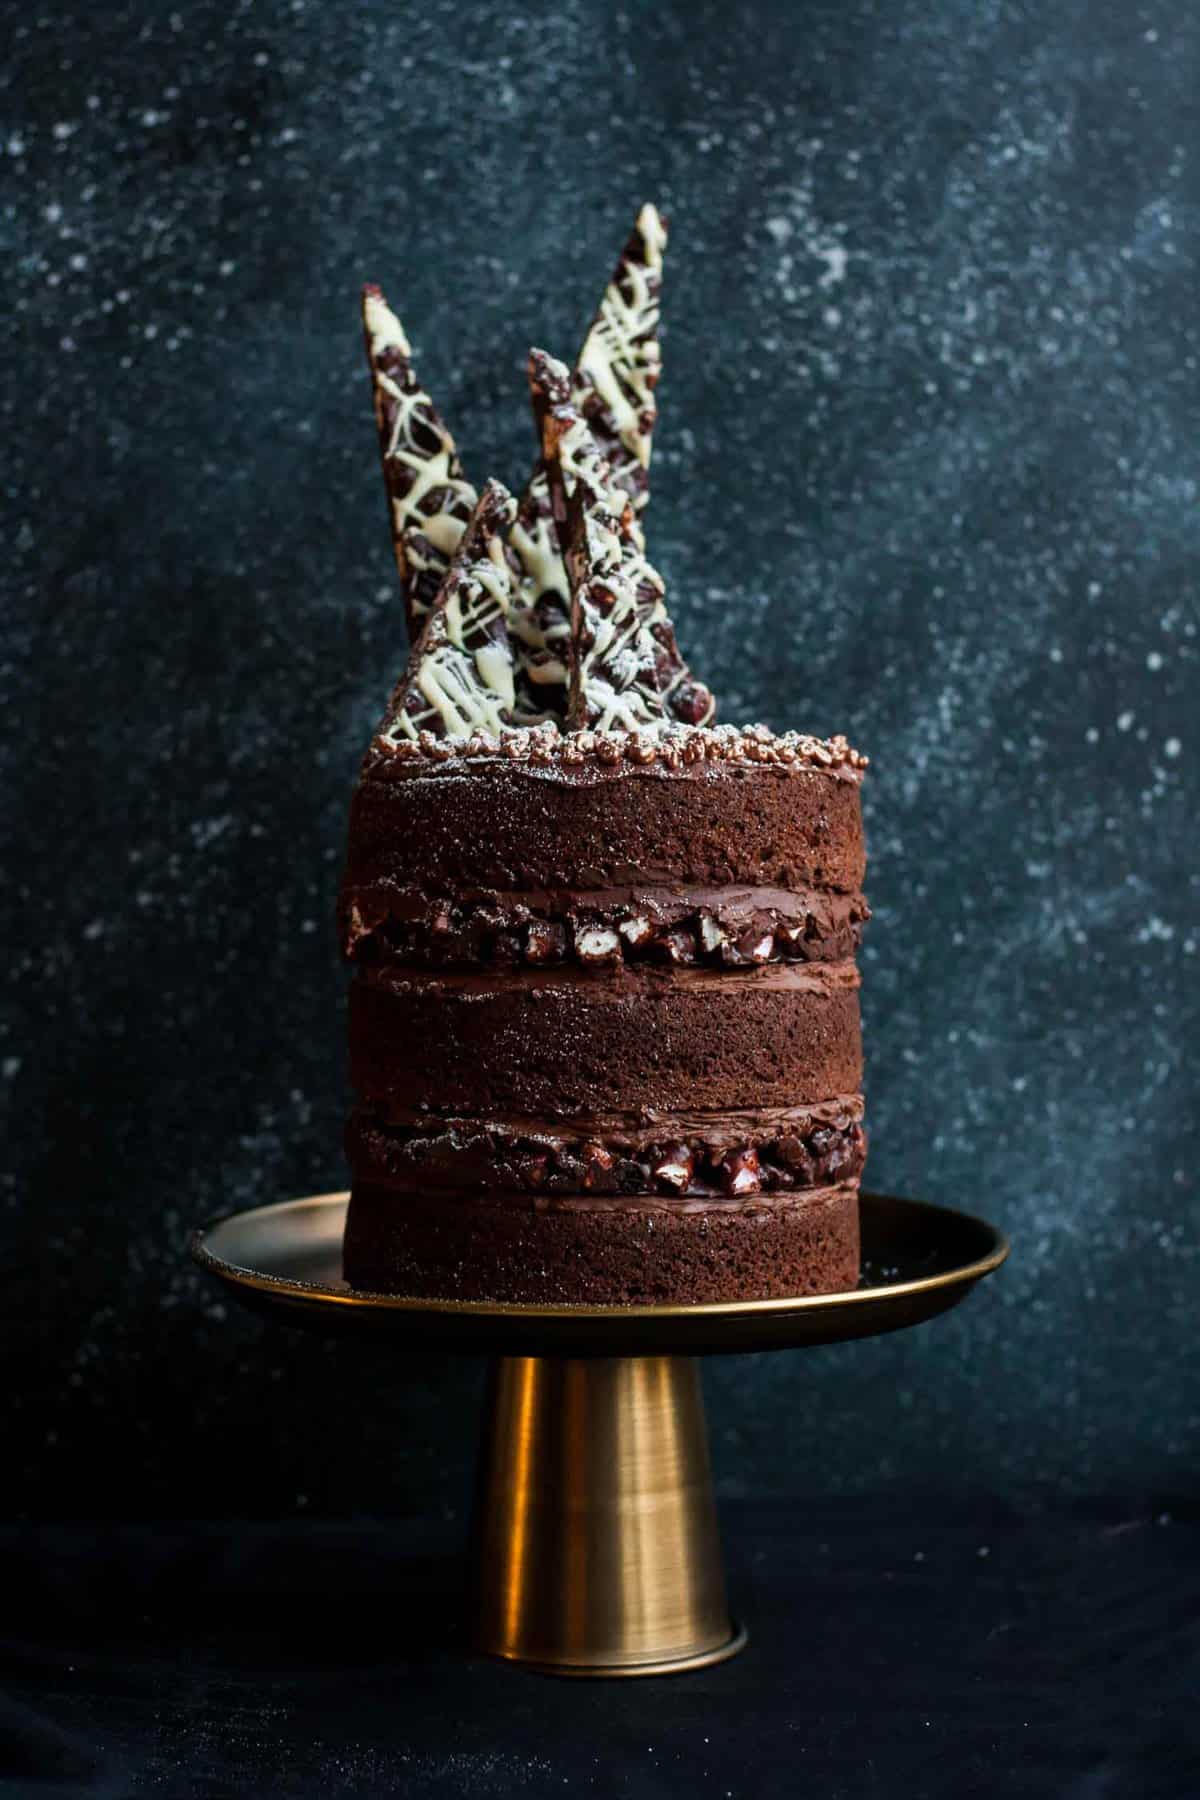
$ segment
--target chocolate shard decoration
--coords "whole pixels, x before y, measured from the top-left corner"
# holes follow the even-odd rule
[[[570,492],[569,482],[575,473],[574,464],[563,476],[561,443],[580,424],[582,416],[573,402],[570,375],[565,365],[541,349],[534,347],[529,352],[527,367],[531,402],[539,444],[542,451],[542,470],[546,483],[546,513],[551,522],[551,536],[561,546],[567,518],[567,502]],[[590,432],[576,433],[577,446],[586,450],[589,441],[598,458],[599,448]]]
[[[574,403],[567,369],[542,351],[533,350],[529,362],[531,392],[547,469],[551,522],[563,551],[571,597],[571,642],[567,729],[597,725],[649,726],[670,717],[703,724],[715,708],[711,692],[691,676],[679,652],[665,603],[663,579],[647,560],[629,496],[616,483],[585,416]]]
[[[662,363],[658,335],[662,263],[667,237],[666,223],[652,205],[644,205],[618,262],[570,376],[570,397],[589,422],[601,450],[639,512],[649,499],[648,471],[656,409],[653,395]],[[566,705],[567,653],[570,636],[570,596],[560,545],[550,521],[550,498],[545,461],[540,458],[521,499],[512,542],[522,566],[522,579],[513,604],[512,629],[518,641],[518,709],[529,722],[562,715]],[[692,721],[697,697],[690,691],[674,696],[686,709],[675,716]]]
[[[410,640],[415,644],[477,500],[475,491],[465,477],[453,438],[413,370],[410,346],[401,325],[377,286],[363,287],[362,310],[366,350],[372,378],[375,411],[396,559],[405,601]]]
[[[658,728],[667,718],[657,672],[657,647],[650,631],[635,579],[623,555],[610,565],[608,559],[615,539],[617,546],[632,545],[631,503],[606,470],[602,486],[580,476],[570,502],[565,556],[572,590],[572,633],[567,722],[568,730]],[[613,509],[618,495],[624,503],[619,518]]]
[[[466,479],[451,434],[413,372],[410,347],[400,323],[377,286],[363,289],[363,319],[396,555],[411,640],[415,645],[475,501],[475,490]],[[661,364],[658,336],[659,302],[666,223],[651,204],[642,207],[570,375],[570,398],[586,419],[637,513],[647,505],[651,438],[656,415],[654,392]],[[515,699],[511,722],[525,727],[566,716],[572,601],[558,533],[553,523],[545,462],[540,456],[520,503],[509,541],[520,569],[508,619],[515,655]],[[670,715],[685,723],[708,723],[716,707],[709,689],[691,679],[679,655],[664,608],[652,625],[667,663],[665,694]],[[634,518],[633,535],[641,546],[640,526]]]
[[[658,333],[663,255],[667,240],[667,225],[653,205],[644,204],[607,287],[572,373],[572,398],[589,423],[617,485],[629,493],[636,510],[644,509],[649,497],[648,475],[652,435],[657,413],[654,394],[662,365]]]
[[[363,289],[363,321],[396,555],[412,643],[416,640],[475,499],[449,431],[413,372],[410,347],[401,325],[377,286]],[[665,223],[651,204],[642,208],[591,325],[572,376],[576,402],[590,419],[599,441],[640,510],[648,499],[648,469],[655,410],[653,394],[661,362],[657,335]],[[549,527],[545,470],[539,460],[521,501],[515,544],[523,569],[513,617],[520,650],[522,722],[534,723],[563,712],[570,608],[559,545]]]
[[[514,670],[508,623],[514,576],[504,541],[515,516],[516,502],[501,484],[490,480],[469,519],[379,734],[386,743],[417,739],[424,732],[440,738],[463,738],[480,731],[494,733],[513,722]]]
[[[540,459],[520,501],[509,541],[521,571],[514,598],[510,626],[517,655],[517,706],[519,723],[532,725],[549,718],[561,719],[565,716],[570,634],[570,598],[565,566],[551,516],[549,487],[544,462]]]
[[[658,577],[646,562],[634,533],[632,501],[617,484],[586,419],[570,399],[570,381],[566,368],[536,349],[530,356],[530,380],[548,474],[552,516],[563,552],[572,597],[567,730],[658,728],[666,719],[658,672],[658,647],[649,626]]]

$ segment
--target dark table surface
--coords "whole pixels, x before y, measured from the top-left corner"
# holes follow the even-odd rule
[[[1142,1505],[1080,1504],[1048,1511],[997,1505],[954,1513],[886,1495],[854,1502],[737,1503],[725,1512],[735,1603],[752,1630],[751,1648],[732,1663],[684,1677],[626,1682],[556,1682],[471,1656],[462,1645],[461,1521],[14,1527],[0,1531],[0,1593],[5,1594],[0,1794],[9,1797],[240,1796],[526,1795],[873,1796],[1182,1796],[1200,1793],[1197,1675],[1200,1670],[1200,1513],[1155,1498]]]

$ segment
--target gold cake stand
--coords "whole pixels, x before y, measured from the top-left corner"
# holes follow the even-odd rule
[[[326,1333],[373,1334],[402,1346],[484,1353],[493,1358],[482,1440],[473,1542],[475,1643],[481,1650],[546,1672],[592,1676],[663,1674],[702,1667],[734,1655],[747,1641],[728,1610],[696,1356],[814,1346],[881,1334],[920,1323],[954,1306],[1009,1254],[1004,1235],[982,1220],[931,1204],[871,1194],[862,1195],[864,1275],[858,1289],[833,1295],[691,1306],[559,1307],[411,1299],[352,1291],[341,1278],[341,1245],[348,1195],[335,1193],[270,1205],[228,1217],[193,1234],[193,1259],[251,1309],[285,1323]]]

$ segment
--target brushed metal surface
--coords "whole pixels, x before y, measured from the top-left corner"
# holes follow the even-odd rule
[[[494,1362],[481,1455],[474,1547],[477,1646],[486,1652],[559,1673],[633,1674],[697,1667],[731,1654],[746,1640],[732,1626],[728,1611],[697,1365],[690,1357],[631,1357],[580,1359],[515,1357]]]

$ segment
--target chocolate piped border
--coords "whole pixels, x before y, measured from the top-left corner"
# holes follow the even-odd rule
[[[733,1116],[704,1123],[696,1118],[661,1119],[639,1127],[616,1128],[604,1121],[579,1121],[574,1128],[465,1118],[426,1120],[409,1125],[385,1122],[362,1108],[351,1115],[345,1147],[356,1180],[405,1190],[570,1194],[746,1197],[826,1186],[860,1177],[867,1154],[860,1095],[805,1108],[776,1109],[771,1117]]]

